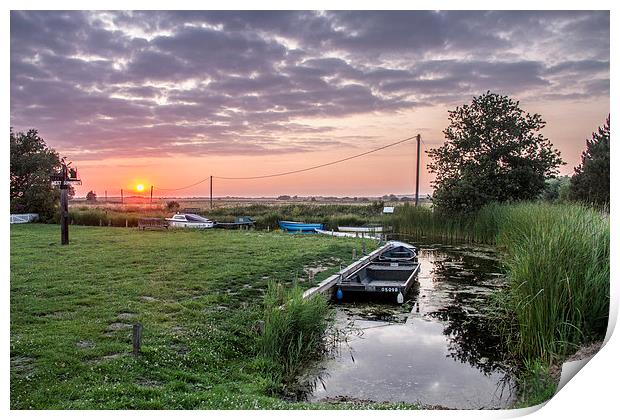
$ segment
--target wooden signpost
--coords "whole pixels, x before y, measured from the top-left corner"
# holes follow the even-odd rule
[[[61,245],[69,245],[69,232],[68,228],[69,222],[68,199],[68,190],[71,185],[81,185],[81,181],[78,176],[77,169],[70,167],[71,162],[67,163],[65,161],[64,156],[61,160],[61,172],[51,176],[51,182],[53,186],[59,186],[61,192],[60,203],[60,215],[61,237]]]

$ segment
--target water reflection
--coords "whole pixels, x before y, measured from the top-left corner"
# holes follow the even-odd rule
[[[500,269],[492,249],[430,245],[420,247],[421,270],[418,279],[420,284],[408,296],[404,305],[351,302],[338,305],[331,353],[314,372],[309,374],[310,392],[306,399],[316,401],[328,398],[417,403],[455,408],[499,408],[508,406],[513,398],[513,383],[501,352],[499,337],[494,336],[484,313],[485,299],[494,290],[502,286],[504,279],[499,273]]]

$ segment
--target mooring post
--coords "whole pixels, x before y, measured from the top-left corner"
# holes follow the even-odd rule
[[[136,357],[139,355],[141,347],[141,340],[142,328],[143,328],[141,323],[138,323],[133,325],[133,353]]]

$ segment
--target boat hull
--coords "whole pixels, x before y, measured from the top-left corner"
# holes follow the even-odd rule
[[[372,233],[370,234],[379,233],[383,233],[385,229],[381,226],[371,227],[364,226],[366,227],[350,227],[338,226],[338,231],[340,232],[363,233]]]
[[[315,233],[316,229],[322,230],[324,226],[323,224],[313,223],[305,223],[286,221],[280,221],[279,224],[280,229],[288,232],[292,232]]]
[[[169,227],[174,228],[182,228],[205,229],[209,229],[214,227],[214,222],[197,222],[181,221],[177,221],[169,219],[166,219]]]
[[[420,264],[417,259],[416,248],[404,243],[399,243],[369,260],[355,270],[340,278],[335,287],[335,295],[339,300],[362,294],[367,298],[375,296],[397,296],[399,304],[417,281],[417,276],[420,269]]]

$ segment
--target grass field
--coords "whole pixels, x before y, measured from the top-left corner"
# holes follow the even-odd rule
[[[33,224],[11,226],[11,387],[10,404],[12,409],[161,408],[360,408],[358,404],[346,403],[335,406],[328,404],[288,403],[273,396],[273,390],[278,388],[262,357],[260,336],[252,326],[264,315],[263,298],[268,282],[278,282],[290,286],[297,281],[302,288],[310,284],[302,267],[331,265],[332,269],[315,276],[315,282],[339,268],[338,259],[348,264],[353,246],[360,255],[361,244],[358,240],[307,235],[210,230],[206,232],[186,231],[142,232],[132,229],[72,226],[70,246],[59,246],[59,226]],[[142,356],[136,358],[131,355],[131,323],[144,324]],[[405,405],[371,405],[362,408],[413,407]]]

